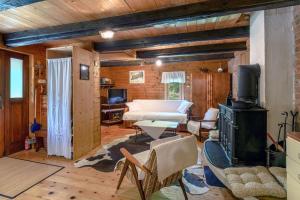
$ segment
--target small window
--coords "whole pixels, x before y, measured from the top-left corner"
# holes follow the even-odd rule
[[[23,60],[14,58],[11,58],[10,61],[10,98],[23,98]]]
[[[165,87],[166,88],[165,93],[165,98],[169,100],[180,100],[184,99],[184,92],[183,88],[184,84],[180,83],[167,83]]]

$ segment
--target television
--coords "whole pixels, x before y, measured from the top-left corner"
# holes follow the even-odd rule
[[[238,93],[237,95],[239,99],[240,100],[248,102],[254,102],[258,103],[259,93],[259,84],[260,70],[260,66],[257,64],[253,65],[240,65],[238,69]]]
[[[108,88],[108,104],[118,104],[127,102],[127,89],[110,88],[109,90]]]

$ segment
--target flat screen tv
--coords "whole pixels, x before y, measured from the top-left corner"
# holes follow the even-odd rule
[[[123,103],[127,102],[127,89],[119,89],[115,88],[111,88],[109,89],[108,90],[108,104],[116,104]]]
[[[238,92],[237,97],[238,95],[239,100],[253,102],[258,101],[258,95],[260,71],[260,66],[257,64],[253,65],[240,65],[238,71]]]

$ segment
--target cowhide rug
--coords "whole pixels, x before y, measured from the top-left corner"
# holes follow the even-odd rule
[[[123,156],[120,151],[121,148],[126,148],[130,153],[135,154],[144,151],[148,150],[150,147],[150,142],[154,140],[150,136],[144,135],[138,135],[137,139],[134,135],[127,135],[126,137],[115,140],[99,149],[95,155],[89,158],[85,159],[75,162],[74,166],[79,168],[84,167],[91,167],[99,171],[104,172],[110,172],[114,171],[116,163],[123,158]],[[191,195],[197,195],[205,193],[209,191],[209,189],[205,181],[204,175],[204,171],[200,159],[197,165],[188,168],[183,171],[183,181],[186,187],[186,191]],[[174,136],[174,134],[170,133],[165,133],[160,137],[162,138]],[[173,186],[177,189],[178,184]]]
[[[123,158],[123,156],[120,151],[121,148],[125,148],[132,154],[139,153],[150,149],[150,142],[154,140],[150,136],[143,134],[139,134],[136,139],[135,135],[128,135],[123,138],[117,139],[110,143],[105,145],[100,149],[97,152],[94,156],[75,162],[74,166],[79,168],[84,167],[91,167],[99,171],[104,172],[113,172],[116,164],[119,160]],[[172,133],[167,132],[162,134],[161,138],[170,137],[175,135]]]

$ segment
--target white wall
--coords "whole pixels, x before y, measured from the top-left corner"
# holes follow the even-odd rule
[[[259,64],[261,67],[261,73],[260,84],[259,82],[260,88],[259,95],[261,106],[265,106],[266,99],[265,98],[265,81],[264,83],[265,77],[265,51],[266,53],[265,46],[265,11],[259,11],[251,14],[250,23],[250,64]]]
[[[291,111],[294,107],[293,97],[294,59],[294,35],[292,27],[293,19],[293,10],[292,6],[287,8],[283,8],[265,11],[256,12],[251,15],[250,34],[250,63],[253,64],[258,63],[261,65],[262,73],[260,80],[260,95],[261,105],[265,107],[269,110],[268,115],[268,131],[277,137],[278,127],[278,123],[283,121],[283,116],[280,114],[284,111]]]

